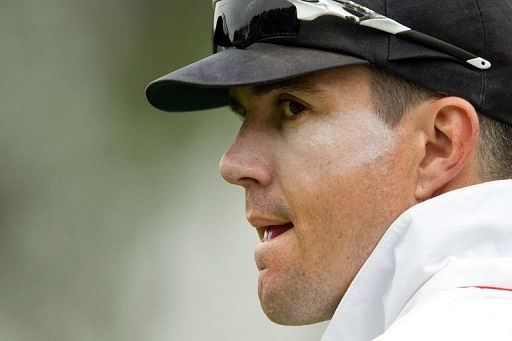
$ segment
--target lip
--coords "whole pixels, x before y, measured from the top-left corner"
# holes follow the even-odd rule
[[[287,231],[288,229],[293,228],[294,224],[290,221],[279,218],[271,217],[263,215],[258,215],[250,213],[247,215],[247,219],[252,226],[256,228],[260,241],[270,240],[274,238]]]

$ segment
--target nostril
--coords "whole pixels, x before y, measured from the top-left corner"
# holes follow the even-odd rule
[[[252,184],[257,184],[260,182],[256,180],[256,179],[248,177],[244,177],[237,180],[236,184],[246,187]]]

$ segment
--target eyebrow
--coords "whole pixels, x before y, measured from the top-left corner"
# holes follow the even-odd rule
[[[305,78],[300,79],[294,79],[278,82],[267,84],[259,85],[252,87],[252,94],[257,97],[265,95],[270,93],[274,91],[289,92],[295,92],[304,93],[312,95],[318,95],[323,91],[314,84],[314,83],[309,80]],[[231,95],[229,97],[229,106],[233,112],[242,117],[246,116],[245,115],[245,108],[235,96]]]

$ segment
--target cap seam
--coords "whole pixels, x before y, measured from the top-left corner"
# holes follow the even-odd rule
[[[487,57],[487,47],[486,32],[485,23],[480,6],[478,0],[475,0],[479,14],[481,19],[483,34],[484,44],[484,48],[483,55],[486,59]],[[482,109],[483,111],[483,105],[485,97],[487,78],[487,72],[483,71],[481,71],[482,85],[482,91],[479,106],[481,111]]]

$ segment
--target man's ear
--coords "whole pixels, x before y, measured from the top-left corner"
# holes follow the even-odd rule
[[[418,201],[423,201],[446,191],[451,188],[455,188],[470,181],[472,163],[476,150],[479,132],[479,125],[478,116],[473,106],[464,99],[457,97],[445,97],[429,103],[424,109],[421,129],[425,136],[422,153],[424,155],[419,166],[418,181],[415,192],[415,196]]]

